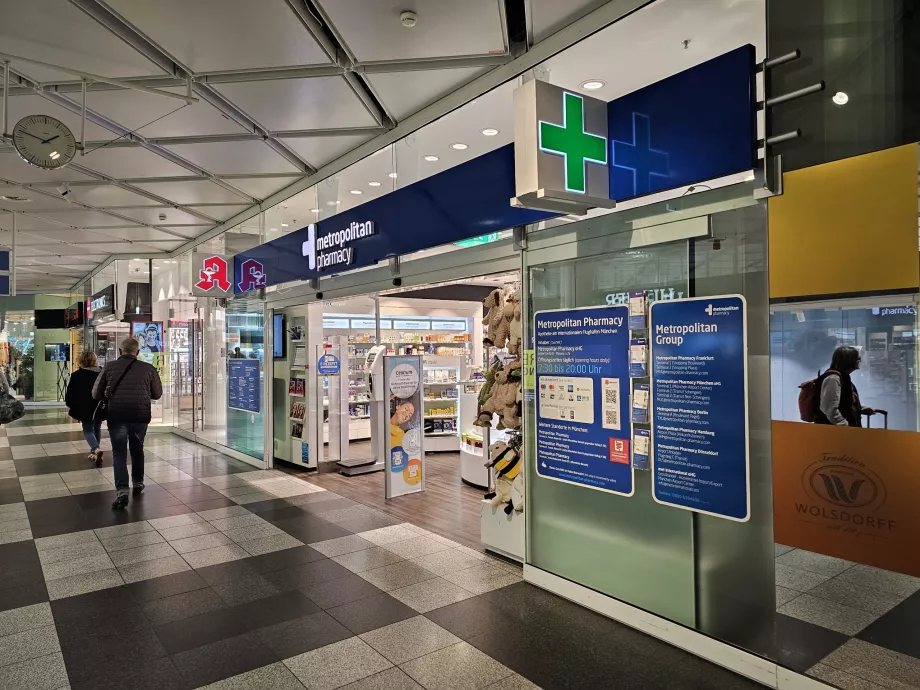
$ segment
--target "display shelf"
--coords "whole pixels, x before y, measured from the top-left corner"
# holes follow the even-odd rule
[[[424,437],[445,437],[456,436],[457,432],[453,431],[445,432],[426,432]]]
[[[423,402],[456,402],[458,398],[442,397],[435,398],[423,398]]]
[[[457,414],[452,414],[448,415],[426,415],[423,419],[452,419],[457,417]]]

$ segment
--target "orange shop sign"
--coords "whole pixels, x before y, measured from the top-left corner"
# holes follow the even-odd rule
[[[773,421],[773,469],[775,539],[778,543],[920,577],[920,433]]]

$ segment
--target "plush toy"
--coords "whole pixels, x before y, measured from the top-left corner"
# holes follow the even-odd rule
[[[484,498],[490,501],[491,506],[505,505],[504,511],[508,514],[517,509],[513,499],[516,491],[520,494],[520,512],[523,508],[523,480],[519,483],[517,491],[514,487],[514,482],[523,475],[520,471],[522,465],[519,452],[502,441],[498,441],[489,446],[489,461],[484,465],[493,469],[494,474],[495,490],[485,494]]]
[[[489,401],[483,409],[501,415],[497,429],[515,429],[520,428],[521,420],[517,405],[518,391],[521,380],[521,364],[515,361],[506,365],[496,373],[495,382],[492,388]]]
[[[509,330],[509,335],[507,345],[507,349],[510,354],[521,356],[522,330],[521,320],[522,316],[521,293],[519,289],[512,294],[505,306],[506,315],[510,311]],[[512,305],[510,309],[508,305]]]
[[[520,472],[512,479],[511,494],[511,503],[505,507],[505,512],[511,515],[512,507],[515,512],[519,513],[523,512],[524,506],[524,472]]]
[[[477,418],[473,423],[474,426],[481,427],[492,427],[492,411],[485,408],[491,396],[491,392],[496,378],[496,371],[493,367],[485,371],[485,382],[478,395]]]
[[[504,299],[501,289],[495,289],[483,300],[483,305],[489,310],[482,322],[486,329],[486,333],[483,340],[484,345],[504,348],[508,339],[509,325],[505,316]]]

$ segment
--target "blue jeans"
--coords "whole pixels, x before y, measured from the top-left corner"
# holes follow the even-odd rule
[[[144,481],[144,451],[143,446],[148,426],[148,423],[116,422],[109,421],[108,427],[113,450],[113,466],[116,489],[119,495],[128,493],[129,483],[129,477],[127,467],[127,460],[129,448],[131,457],[131,482],[135,485],[142,485]]]
[[[101,437],[101,422],[87,421],[82,421],[82,429],[84,437],[90,448],[90,451],[94,451],[100,447]]]

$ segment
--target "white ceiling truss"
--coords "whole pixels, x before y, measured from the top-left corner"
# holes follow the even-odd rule
[[[86,151],[61,171],[43,171],[24,164],[8,145],[0,145],[0,244],[10,244],[11,210],[17,214],[17,281],[21,291],[43,292],[77,286],[117,257],[171,258],[230,229],[424,127],[644,5],[650,0],[573,0],[564,26],[556,13],[541,14],[557,0],[409,0],[168,0],[146,3],[129,0],[0,0],[0,53],[26,59],[11,62],[8,127],[27,114],[55,116],[79,134],[83,81],[53,68],[57,65],[149,88],[185,94],[190,84],[194,105],[108,83],[86,83]],[[418,14],[417,27],[402,27],[399,14],[409,8]],[[534,46],[525,37],[534,35],[546,38]],[[64,199],[58,190],[66,183],[69,192]]]

